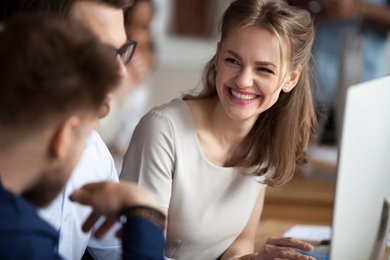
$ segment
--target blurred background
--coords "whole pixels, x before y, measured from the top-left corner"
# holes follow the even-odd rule
[[[176,97],[197,86],[200,82],[203,67],[215,52],[218,36],[218,24],[223,12],[231,1],[225,0],[216,0],[212,1],[200,0],[154,0],[156,5],[156,15],[152,26],[153,34],[156,40],[156,68],[151,79],[151,88],[153,89],[149,103],[150,107],[167,102]]]
[[[150,28],[154,46],[154,65],[146,82],[145,87],[148,92],[144,112],[155,106],[166,103],[200,85],[203,67],[215,52],[219,35],[218,30],[219,21],[230,0],[154,0],[154,14]],[[308,165],[297,170],[297,174],[292,181],[282,187],[268,189],[261,222],[263,226],[259,230],[257,246],[264,242],[262,239],[271,235],[278,235],[297,223],[330,226],[332,219],[335,186],[336,182],[337,144],[335,120],[335,111],[332,115],[327,114],[336,104],[327,104],[326,113],[318,112],[321,118],[321,135],[330,130],[331,137],[326,136],[322,141],[319,136],[312,143],[309,151],[310,161]],[[337,68],[334,73],[344,73],[346,67],[356,74],[355,66],[362,57],[358,49],[357,54],[351,53],[349,66],[344,60],[336,61]],[[384,74],[390,74],[390,46],[388,36],[380,38],[386,43],[383,68]],[[345,22],[348,28],[358,28],[359,35],[366,33],[367,29],[360,31],[362,23],[361,19],[352,19]],[[340,53],[351,48],[350,42],[343,39],[339,43]],[[334,75],[338,85],[353,83],[339,80],[346,75]],[[322,100],[321,91],[318,90],[319,86],[315,86],[316,100]],[[316,76],[321,77],[321,73],[329,70],[325,67],[322,71],[318,71]],[[328,35],[334,35],[333,30],[327,30]],[[325,121],[330,117],[334,117],[330,123]],[[387,35],[387,31],[383,29],[382,34]],[[339,96],[339,92],[335,90],[334,95]],[[349,35],[343,31],[341,35]],[[335,54],[341,58],[341,54]],[[345,21],[336,21],[342,23]]]
[[[218,33],[218,25],[221,17],[224,11],[231,1],[229,0],[215,0],[211,1],[201,0],[154,0],[156,7],[156,12],[152,27],[153,35],[156,40],[156,53],[157,59],[156,68],[153,74],[151,85],[153,88],[150,101],[150,106],[156,105],[166,102],[199,84],[201,72],[205,63],[209,60],[214,53],[219,34]],[[390,44],[388,44],[386,53],[387,61],[390,61]],[[385,71],[390,72],[390,62],[387,62]]]
[[[138,42],[137,52],[128,68],[129,74],[134,74],[133,81],[128,83],[129,88],[125,89],[126,98],[115,100],[109,117],[103,120],[98,129],[113,154],[119,173],[123,155],[127,148],[133,129],[143,115],[152,107],[166,103],[200,85],[203,67],[215,52],[219,35],[218,30],[219,21],[230,0],[136,0],[137,5],[131,10],[127,10],[125,22],[127,37]],[[322,142],[313,141],[310,151],[310,161],[308,166],[299,169],[293,180],[285,186],[276,189],[268,188],[262,219],[266,224],[269,219],[269,229],[262,229],[266,236],[281,232],[295,223],[330,225],[332,216],[333,202],[336,177],[337,145],[337,138],[333,137],[329,140]],[[379,57],[374,54],[373,59],[383,58],[383,68],[384,74],[390,74],[390,47],[388,33],[385,29],[380,31],[381,39],[385,44],[384,55]],[[335,72],[346,73],[345,70],[353,70],[355,66],[349,66],[345,64],[354,64],[362,58],[358,51],[356,55],[350,53],[349,61],[342,60],[336,61],[338,68]],[[362,19],[353,19],[347,22],[349,26],[355,24],[359,36],[373,31],[365,27],[361,31]],[[335,127],[332,123],[322,122],[322,130],[328,124],[333,134],[337,136]],[[348,42],[343,40],[343,51],[351,49]],[[4,11],[4,1],[1,0],[0,13]],[[311,6],[313,12],[318,11],[318,5]],[[317,91],[317,99],[321,99],[321,91]],[[341,75],[336,75],[339,83]],[[332,36],[333,31],[326,32]],[[329,105],[327,112],[333,108]],[[321,78],[321,70],[317,75]],[[320,1],[309,1],[312,3]],[[322,72],[329,70],[325,68]]]

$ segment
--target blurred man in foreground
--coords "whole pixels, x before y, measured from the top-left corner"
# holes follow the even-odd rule
[[[0,68],[2,75],[0,82],[2,93],[0,100],[0,212],[2,218],[0,225],[0,259],[59,259],[58,246],[59,233],[37,215],[36,207],[43,207],[51,203],[62,190],[85,149],[85,142],[98,121],[98,115],[108,93],[114,90],[120,79],[115,49],[98,41],[93,35],[73,23],[40,14],[14,18],[5,24],[4,30],[0,32]],[[97,231],[96,236],[100,237],[122,216],[126,217],[123,228],[123,259],[162,259],[164,246],[163,230],[164,215],[156,210],[157,202],[150,193],[129,183],[113,183],[107,182],[86,185],[72,194],[72,200],[88,205],[92,205],[95,210],[85,223],[83,230],[89,230],[100,215],[106,215],[106,221]]]
[[[118,175],[111,154],[97,132],[93,131],[88,136],[81,159],[63,191],[46,209],[40,211],[40,214],[60,232],[59,251],[61,255],[67,259],[81,259],[86,249],[96,259],[118,259],[120,255],[120,242],[111,232],[101,240],[94,239],[90,232],[85,233],[81,231],[80,227],[90,213],[90,208],[71,202],[68,197],[73,191],[91,182],[110,181],[118,182]],[[41,0],[37,1],[25,0],[8,0],[5,14],[6,20],[17,14],[24,14],[40,12],[49,13],[74,21],[96,35],[100,41],[116,49],[116,58],[117,69],[121,79],[118,85],[122,83],[127,75],[125,64],[129,63],[135,48],[134,43],[127,41],[124,26],[124,20],[123,9],[131,5],[132,0]],[[103,118],[109,111],[109,103],[113,90],[107,94],[98,116]]]

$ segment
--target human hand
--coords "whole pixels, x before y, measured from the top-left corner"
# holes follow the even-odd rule
[[[101,238],[118,220],[120,212],[123,208],[135,205],[143,205],[158,208],[158,202],[152,193],[145,189],[133,183],[123,181],[120,183],[108,182],[104,182],[88,184],[79,189],[75,190],[70,196],[70,200],[81,204],[90,206],[94,209],[82,226],[82,230],[86,232],[90,230],[100,217],[104,215],[107,219],[100,226],[94,234],[96,238]],[[119,237],[120,230],[116,233]]]
[[[245,260],[258,260],[285,259],[308,260],[315,260],[315,258],[308,256],[304,255],[294,249],[299,249],[307,251],[313,250],[313,246],[309,243],[305,242],[292,238],[268,238],[268,239],[263,247],[259,252],[241,257],[238,259]]]

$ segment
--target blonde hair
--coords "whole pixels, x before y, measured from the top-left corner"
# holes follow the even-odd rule
[[[302,71],[297,84],[291,92],[287,93],[281,92],[278,101],[269,109],[261,113],[251,130],[236,149],[228,163],[230,166],[241,167],[248,167],[257,166],[254,175],[261,176],[269,172],[273,172],[265,179],[264,183],[273,186],[284,184],[292,178],[297,165],[302,165],[307,162],[306,152],[310,137],[316,126],[316,119],[312,96],[309,67],[311,59],[311,52],[314,36],[314,28],[312,18],[308,12],[289,5],[284,1],[280,0],[235,0],[224,13],[221,25],[221,43],[233,28],[250,26],[268,30],[281,40],[281,46],[288,47],[288,50],[282,50],[282,55],[288,59],[288,68],[296,68],[301,65]],[[215,61],[216,55],[206,65],[203,74],[203,88],[198,95],[186,95],[183,99],[199,99],[215,97],[217,95],[215,82],[216,76]]]

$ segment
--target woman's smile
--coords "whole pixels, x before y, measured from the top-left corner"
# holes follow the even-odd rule
[[[247,92],[240,91],[239,89],[230,87],[226,87],[226,91],[230,101],[233,103],[240,105],[246,105],[251,104],[255,102],[259,99],[260,96],[256,94]]]

